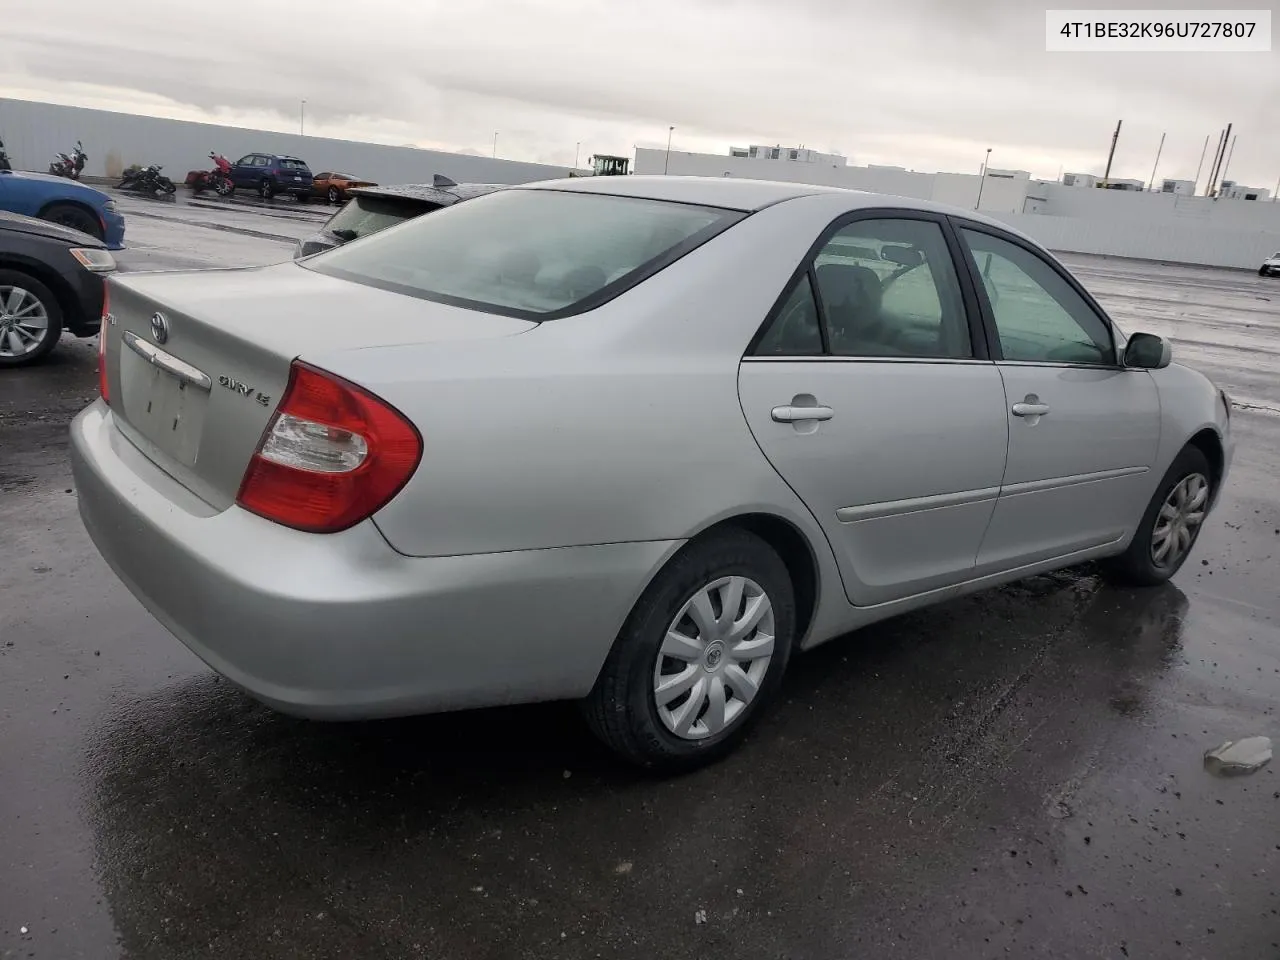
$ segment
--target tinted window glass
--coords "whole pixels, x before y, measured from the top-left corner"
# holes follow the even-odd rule
[[[256,155],[253,159],[253,165],[256,167],[265,167],[269,165],[269,158],[261,155]]]
[[[1018,245],[984,233],[962,229],[962,235],[970,248],[990,302],[1004,358],[1009,360],[1046,362],[1115,363],[1110,328],[1059,273],[1039,256]]]
[[[967,358],[972,356],[968,324],[953,261],[940,226],[931,221],[882,219],[857,221],[838,231],[816,256],[816,275],[833,355],[932,358]]]
[[[284,169],[294,171],[301,171],[307,169],[305,162],[299,160],[287,158],[281,158],[279,161],[279,166]]]
[[[325,229],[335,233],[342,231],[344,240],[350,240],[369,235],[438,207],[410,202],[379,197],[357,197],[348,202],[328,222]]]
[[[755,350],[755,354],[761,356],[800,356],[821,355],[823,350],[816,303],[808,273],[801,275]]]
[[[245,166],[252,165],[254,160],[253,155],[247,155],[236,161],[236,165],[241,166]]]
[[[531,318],[572,309],[590,300],[617,294],[639,280],[647,269],[681,254],[742,217],[738,212],[651,200],[564,191],[519,189],[502,191],[454,205],[305,262],[307,268],[429,299]]]

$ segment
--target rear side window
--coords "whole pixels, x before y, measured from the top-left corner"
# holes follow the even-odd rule
[[[547,190],[513,189],[466,201],[309,260],[303,266],[319,272],[441,302],[530,319],[544,319],[588,309],[615,296],[742,218],[742,212],[637,198]]]

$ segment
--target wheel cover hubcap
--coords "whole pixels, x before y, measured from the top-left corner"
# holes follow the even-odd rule
[[[1168,568],[1177,564],[1189,553],[1205,517],[1210,487],[1208,479],[1201,473],[1193,473],[1183,478],[1169,493],[1160,509],[1153,528],[1150,551],[1152,561],[1157,567]]]
[[[770,598],[755,581],[739,575],[717,579],[693,593],[667,628],[653,673],[653,695],[659,718],[670,732],[683,739],[698,740],[715,735],[737,722],[760,689],[769,668],[775,646],[775,618]]]
[[[34,294],[20,287],[0,285],[0,356],[11,357],[25,356],[38,349],[47,337],[49,329],[49,317],[43,304]]]

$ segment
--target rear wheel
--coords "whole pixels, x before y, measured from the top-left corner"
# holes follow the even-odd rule
[[[620,633],[583,708],[591,728],[610,748],[640,766],[674,771],[702,766],[732,751],[775,694],[786,668],[795,629],[794,595],[787,569],[775,551],[764,541],[746,531],[730,530],[690,544],[658,574],[636,605]]]
[[[260,196],[264,199],[269,200],[273,198],[275,191],[275,187],[273,181],[268,178],[264,178],[260,181],[259,188]]]
[[[328,202],[331,204],[337,204],[340,199],[340,195],[338,189],[332,186],[328,188],[327,195]]]
[[[62,312],[54,295],[43,283],[26,273],[12,270],[0,270],[0,367],[12,367],[32,363],[47,355],[56,345],[62,332]]]
[[[63,225],[89,235],[99,240],[104,240],[102,227],[97,218],[83,208],[69,204],[54,204],[42,211],[41,218],[47,221]]]
[[[1260,276],[1267,276],[1269,270],[1264,266],[1259,269],[1258,274]]]
[[[1126,552],[1105,564],[1103,568],[1109,579],[1122,584],[1134,586],[1154,586],[1169,580],[1186,561],[1201,531],[1213,493],[1212,469],[1204,453],[1193,445],[1182,450],[1161,481]]]

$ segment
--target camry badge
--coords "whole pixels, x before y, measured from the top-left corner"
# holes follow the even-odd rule
[[[157,343],[163,344],[167,341],[169,334],[169,325],[167,319],[162,313],[157,312],[152,315],[150,322],[152,336]]]

